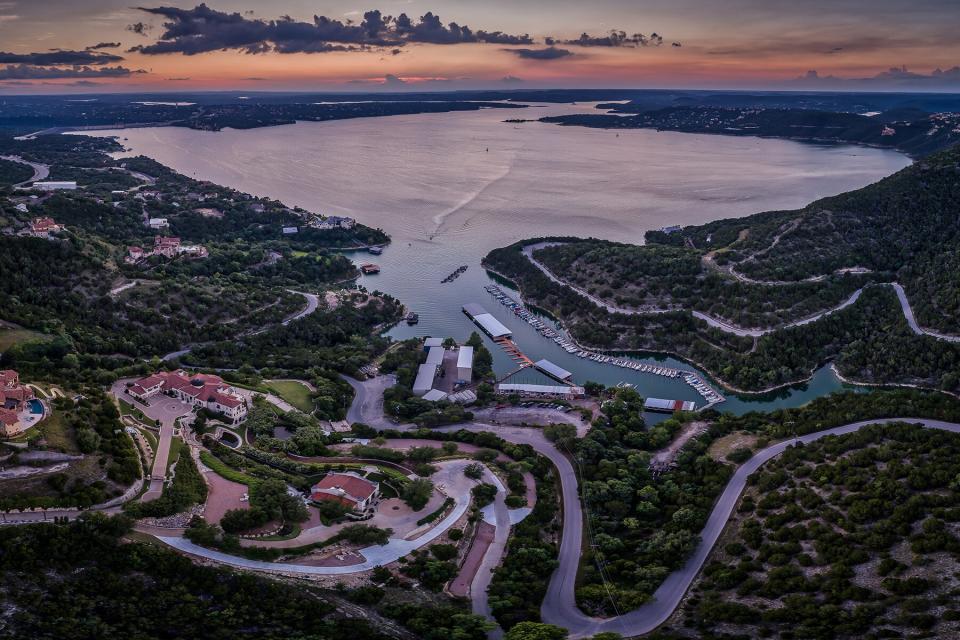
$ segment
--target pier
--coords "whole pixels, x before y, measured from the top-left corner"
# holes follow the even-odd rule
[[[483,288],[499,302],[513,311],[515,315],[534,327],[542,336],[553,341],[570,354],[604,364],[608,364],[643,373],[681,380],[695,390],[707,403],[698,410],[703,410],[725,401],[723,396],[694,372],[655,364],[642,363],[628,358],[612,356],[583,349],[559,331],[550,327],[538,316],[507,294],[498,285],[488,285]]]

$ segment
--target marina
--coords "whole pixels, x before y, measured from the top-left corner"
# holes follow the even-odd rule
[[[461,113],[397,116],[386,135],[378,118],[361,118],[260,129],[201,132],[174,127],[104,131],[97,135],[122,135],[131,157],[142,153],[190,175],[330,215],[344,215],[389,233],[391,241],[376,258],[364,247],[342,251],[358,266],[376,260],[383,270],[360,278],[361,286],[390,294],[420,315],[418,325],[399,322],[387,331],[396,340],[430,335],[466,338],[477,325],[454,310],[477,299],[480,286],[498,284],[519,300],[518,294],[480,267],[482,257],[490,250],[542,234],[546,224],[556,236],[589,235],[642,244],[645,231],[669,224],[700,224],[716,218],[801,207],[816,199],[863,186],[908,165],[909,159],[894,152],[868,148],[804,145],[795,142],[637,130],[619,131],[617,163],[609,163],[611,133],[594,129],[540,126],[504,127],[503,114],[492,109]],[[572,372],[575,383],[598,382],[612,388],[622,380],[634,384],[642,396],[691,400],[704,405],[703,397],[681,377],[654,375],[581,357],[541,334],[507,307],[496,304],[488,308],[513,334],[513,339],[533,361],[545,358]],[[809,381],[762,395],[725,393],[694,366],[666,354],[631,355],[649,367],[693,372],[727,397],[721,408],[736,414],[796,406],[846,387],[827,365],[817,370]],[[592,103],[530,106],[525,113],[532,117],[596,112]],[[519,366],[511,356],[484,334],[498,377]],[[453,286],[423,286],[450,274],[459,265],[470,265]],[[375,136],[376,147],[357,147],[357,138]],[[313,179],[317,172],[333,176],[318,189]],[[443,135],[452,125],[465,134],[454,139]],[[224,161],[237,152],[257,162]],[[624,211],[625,201],[644,201],[636,211]],[[540,317],[547,328],[561,334],[553,319]],[[599,193],[593,186],[601,177],[610,188]]]
[[[504,306],[512,310],[515,315],[529,324],[542,336],[552,341],[572,355],[597,362],[643,373],[681,380],[696,391],[707,402],[701,409],[711,407],[725,401],[724,397],[694,372],[671,367],[643,363],[627,358],[599,353],[584,349],[578,345],[559,328],[559,324],[552,329],[540,316],[532,312],[505,292],[498,286],[490,284],[483,288]]]

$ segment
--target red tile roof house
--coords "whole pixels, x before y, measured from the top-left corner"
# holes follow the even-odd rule
[[[181,242],[179,237],[172,237],[156,236],[154,242],[154,248],[153,253],[165,256],[165,257],[172,258],[176,256],[179,252]]]
[[[0,375],[0,436],[11,437],[18,435],[32,424],[28,421],[21,420],[20,414],[27,410],[27,402],[35,398],[33,390],[26,386],[20,384],[18,372],[12,370],[1,370]]]
[[[245,400],[219,376],[208,374],[199,374],[191,375],[181,369],[173,372],[162,372],[140,379],[126,389],[128,394],[142,401],[161,393],[169,395],[194,406],[207,409],[228,419],[235,424],[243,421],[247,414],[247,405]]]
[[[42,237],[47,235],[52,232],[58,232],[62,230],[62,226],[58,224],[50,217],[38,217],[33,220],[30,225],[30,230],[33,235]]]
[[[363,512],[375,505],[380,495],[378,483],[367,480],[353,473],[330,473],[311,488],[311,499],[316,502],[325,501],[333,501],[341,504],[356,512]]]

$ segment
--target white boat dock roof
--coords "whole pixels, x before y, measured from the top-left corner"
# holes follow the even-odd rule
[[[442,338],[436,337],[427,337],[424,341],[424,347],[428,349],[431,347],[441,347],[443,342]]]
[[[542,359],[534,363],[534,367],[552,377],[565,381],[571,378],[573,374],[559,366],[546,359]]]
[[[582,387],[559,385],[547,385],[516,383],[502,383],[498,385],[498,390],[502,392],[536,393],[541,394],[566,395],[582,395],[584,391]]]
[[[457,366],[459,368],[472,368],[474,355],[474,348],[471,346],[461,346],[458,351]]]
[[[504,325],[480,305],[475,303],[469,303],[462,306],[463,311],[469,316],[489,335],[494,338],[503,337],[508,337],[512,335],[512,331]]]

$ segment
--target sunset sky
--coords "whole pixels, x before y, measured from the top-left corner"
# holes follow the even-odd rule
[[[177,2],[146,3],[136,8],[127,0],[0,0],[0,93],[54,92],[244,90],[344,91],[570,87],[831,89],[960,91],[960,2],[949,0],[804,0],[396,0],[368,2],[302,0]]]

